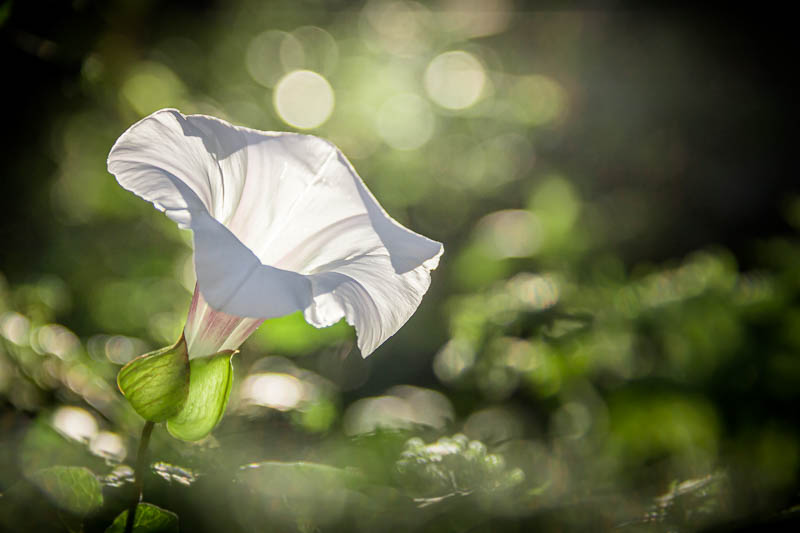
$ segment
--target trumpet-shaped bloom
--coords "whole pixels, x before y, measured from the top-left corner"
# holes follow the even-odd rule
[[[169,108],[156,112],[133,125],[117,141],[109,154],[108,167],[121,186],[153,204],[184,229],[192,229],[197,285],[184,332],[191,357],[211,355],[221,350],[237,348],[264,320],[302,310],[306,321],[317,327],[327,327],[344,318],[355,327],[362,356],[368,356],[410,318],[430,285],[430,271],[437,268],[443,245],[402,227],[382,209],[343,154],[330,142],[308,135],[261,131],[235,126],[214,117],[183,114]]]

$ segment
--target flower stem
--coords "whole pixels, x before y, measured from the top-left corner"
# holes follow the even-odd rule
[[[125,533],[132,533],[135,520],[135,515],[139,502],[142,500],[144,471],[147,463],[147,450],[154,425],[153,421],[147,421],[143,427],[136,459],[134,475],[135,498],[130,505],[127,517],[125,529]]]

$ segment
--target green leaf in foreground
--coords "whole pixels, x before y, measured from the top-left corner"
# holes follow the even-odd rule
[[[37,471],[31,478],[32,483],[36,486],[58,507],[73,514],[80,516],[86,516],[100,508],[103,504],[102,486],[96,476],[87,468],[72,466],[54,466]]]
[[[133,532],[138,533],[177,533],[179,529],[178,524],[179,520],[176,514],[147,503],[140,503],[137,507],[136,514],[134,520]],[[114,522],[105,531],[105,533],[123,533],[125,529],[128,514],[129,510],[125,510],[115,518]]]
[[[231,362],[233,352],[220,352],[213,357],[196,359],[191,362],[189,393],[182,410],[167,421],[167,429],[174,437],[187,441],[195,441],[203,438],[210,433],[221,419],[225,411],[233,380],[233,368]]]
[[[141,356],[131,361],[118,372],[117,381],[120,390],[138,414],[148,421],[161,422],[178,413],[182,408],[189,392],[190,368],[185,340],[183,336],[174,346],[164,348]]]

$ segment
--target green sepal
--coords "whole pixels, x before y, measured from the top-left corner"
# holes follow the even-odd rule
[[[170,434],[179,439],[187,441],[197,441],[208,435],[219,422],[224,414],[232,386],[233,378],[232,356],[237,352],[231,351],[224,351],[210,357],[200,358],[191,361],[189,392],[188,397],[181,411],[174,416],[167,420],[166,426]]]
[[[190,375],[190,366],[185,339],[183,334],[176,344],[138,357],[125,365],[117,374],[117,383],[120,390],[138,414],[148,421],[161,422],[179,413],[183,407],[189,393]]]

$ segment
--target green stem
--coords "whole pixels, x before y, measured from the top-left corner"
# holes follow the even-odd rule
[[[135,520],[135,516],[138,505],[142,499],[144,470],[147,464],[147,450],[154,425],[153,421],[147,421],[143,428],[138,449],[134,474],[134,485],[136,493],[135,498],[130,505],[127,517],[125,529],[125,533],[132,533]]]

